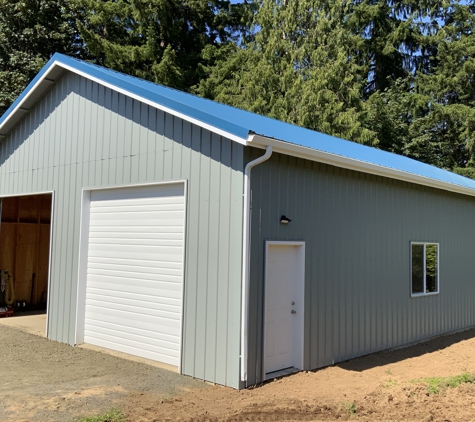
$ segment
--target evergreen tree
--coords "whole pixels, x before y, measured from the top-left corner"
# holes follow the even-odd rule
[[[366,144],[375,145],[376,138],[372,130],[364,128],[362,124],[366,112],[363,100],[364,76],[368,71],[355,59],[363,46],[361,37],[356,37],[347,31],[344,24],[349,10],[348,2],[344,0],[328,1],[287,1],[263,0],[254,22],[255,38],[242,46],[230,46],[223,56],[217,58],[215,67],[207,67],[208,77],[202,81],[196,90],[200,95],[261,114]]]
[[[78,16],[77,11],[71,8],[68,1],[32,0],[0,0],[0,115],[2,115],[5,111],[42,67],[55,51],[78,57],[84,57],[81,43],[79,39],[75,23]]]
[[[428,64],[382,92],[375,92],[369,100],[370,110],[368,124],[377,131],[381,147],[406,155],[427,163],[458,172],[472,178],[475,173],[475,55],[475,17],[472,4],[452,2],[439,14],[438,29],[424,39],[428,51],[432,51],[434,55],[427,57]]]
[[[234,5],[227,0],[77,0],[88,12],[89,18],[86,23],[80,25],[80,31],[88,50],[95,58],[96,63],[125,73],[184,90],[199,82],[201,76],[199,64],[207,64],[202,51],[209,46],[218,46],[234,38],[235,32],[244,24],[247,14],[246,3]]]

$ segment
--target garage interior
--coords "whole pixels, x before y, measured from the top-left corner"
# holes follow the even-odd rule
[[[48,281],[52,200],[52,194],[34,195],[0,198],[0,270],[6,270],[13,280],[14,294],[14,316],[28,316],[33,313],[42,315],[46,314],[48,287]]]

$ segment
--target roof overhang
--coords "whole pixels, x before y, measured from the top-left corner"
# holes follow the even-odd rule
[[[361,172],[385,177],[440,189],[470,196],[475,196],[475,189],[425,176],[352,158],[323,151],[316,148],[311,148],[249,132],[245,125],[235,121],[222,119],[218,115],[210,119],[210,114],[205,110],[191,110],[186,103],[175,102],[169,99],[164,99],[164,104],[153,100],[164,98],[151,96],[147,90],[142,87],[138,87],[135,81],[124,83],[124,79],[116,75],[104,77],[101,71],[90,65],[56,53],[43,68],[7,111],[0,119],[0,144],[7,137],[10,132],[19,122],[58,80],[67,72],[71,72],[158,109],[222,136],[246,146],[261,148],[271,145],[276,152]]]
[[[251,134],[248,139],[247,145],[263,149],[268,145],[272,146],[273,152],[289,155],[338,167],[365,173],[408,182],[470,196],[475,196],[475,190],[451,183],[441,181],[411,173],[349,158],[290,143],[255,134]]]
[[[53,59],[44,67],[7,111],[4,116],[0,119],[0,143],[7,137],[9,133],[49,89],[53,85],[63,76],[66,71],[69,71],[108,88],[156,108],[229,139],[244,145],[248,144],[246,138],[237,135],[209,124],[204,121],[181,112],[145,97],[138,94],[137,93],[95,76],[63,61],[59,60],[55,60],[53,55]],[[205,111],[202,115],[206,116]]]

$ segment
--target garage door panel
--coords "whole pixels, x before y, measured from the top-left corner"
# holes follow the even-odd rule
[[[183,226],[166,226],[162,225],[148,226],[126,226],[128,225],[120,226],[108,226],[107,229],[99,225],[94,226],[96,227],[90,227],[89,231],[90,235],[94,236],[97,232],[110,233],[112,237],[114,233],[120,233],[124,234],[128,236],[133,236],[136,234],[152,234],[160,235],[168,233],[178,235],[183,235]]]
[[[115,270],[95,268],[91,266],[87,273],[93,276],[116,277],[126,278],[130,280],[131,279],[148,280],[152,282],[158,281],[167,282],[176,282],[181,284],[181,274],[176,274],[176,273],[180,270],[174,270],[175,274],[166,274],[162,272],[162,270],[158,268],[147,268],[142,271],[138,269],[134,271],[120,270]]]
[[[124,212],[110,213],[95,213],[91,212],[91,216],[94,220],[94,224],[90,225],[93,227],[99,225],[105,227],[109,225],[114,226],[121,225],[125,223],[134,226],[134,225],[143,226],[144,224],[152,226],[157,226],[161,225],[157,217],[169,221],[171,226],[178,226],[183,220],[185,214],[181,211],[159,211],[155,212],[134,212],[128,213]],[[138,219],[130,221],[128,217]],[[130,216],[126,214],[132,214]]]
[[[102,206],[93,206],[90,211],[95,214],[104,213],[125,213],[136,212],[140,213],[147,212],[154,212],[158,211],[163,212],[163,211],[170,212],[183,212],[183,202],[170,203],[172,202],[164,202],[160,204],[150,201],[146,204],[141,204],[140,202],[134,201],[134,202],[125,206],[121,205],[117,205],[107,204],[104,202]]]
[[[104,208],[116,206],[121,207],[127,207],[139,205],[148,206],[148,205],[157,206],[179,204],[183,204],[184,200],[183,195],[168,195],[158,196],[154,195],[146,197],[125,195],[120,195],[114,198],[110,197],[97,198],[97,195],[92,195],[91,198],[93,202],[93,208]]]
[[[181,184],[177,184],[173,185],[164,185],[153,187],[135,187],[97,191],[91,191],[91,201],[97,202],[102,201],[113,201],[117,200],[121,201],[124,199],[142,199],[151,198],[158,199],[160,198],[173,199],[174,197],[183,198],[184,192],[184,186]]]
[[[112,245],[123,246],[127,241],[127,245],[132,246],[138,247],[142,246],[147,247],[178,247],[182,248],[183,243],[182,239],[174,239],[152,238],[136,238],[128,239],[123,237],[119,238],[103,237],[93,237],[89,239],[91,245]]]
[[[160,339],[151,337],[138,335],[135,333],[126,333],[122,330],[112,329],[101,327],[95,327],[95,330],[88,333],[88,337],[95,337],[104,338],[105,340],[117,342],[119,340],[123,343],[135,347],[145,349],[147,345],[159,348],[161,353],[168,354],[171,356],[178,357],[178,354],[176,350],[176,346],[178,339],[177,337],[174,342],[165,341]]]
[[[96,253],[97,257],[103,258],[124,259],[140,259],[149,261],[154,259],[158,255],[152,251],[146,252],[139,252],[131,250],[127,251],[125,247],[119,248],[115,247],[113,252],[107,249],[101,248],[96,245],[92,245],[91,249],[95,248],[94,252]],[[178,263],[183,261],[182,256],[184,251],[178,251],[170,250],[173,248],[167,248],[170,253],[161,255],[160,258],[161,261],[175,262]]]
[[[105,294],[103,290],[98,294],[90,291],[87,296],[88,303],[95,306],[101,306],[102,303],[114,303],[123,305],[154,309],[159,309],[165,312],[178,314],[181,308],[181,303],[179,299],[164,298],[160,301],[160,297],[155,297],[149,298],[142,294],[142,298],[134,297],[120,297],[115,294],[109,295]]]
[[[99,269],[90,268],[88,272],[91,276],[114,278],[119,277],[124,278],[130,280],[141,280],[148,281],[154,283],[158,281],[161,282],[179,283],[181,286],[181,275],[171,274],[164,274],[159,271],[155,269],[155,272],[147,271],[142,272],[134,271],[113,271],[109,270]]]
[[[116,263],[112,264],[105,263],[99,262],[94,262],[89,264],[89,272],[92,273],[103,274],[102,271],[106,271],[115,272],[120,271],[126,273],[135,273],[133,272],[147,273],[157,275],[164,274],[162,275],[182,276],[182,270],[181,266],[177,268],[167,268],[156,266],[145,266],[148,263],[144,262],[144,266],[125,264],[121,265]]]
[[[108,341],[99,338],[87,337],[87,342],[85,336],[85,341],[88,343],[118,351],[129,354],[139,356],[145,358],[162,362],[170,365],[177,366],[179,365],[179,357],[173,357],[166,354],[157,353],[157,352],[128,346],[120,343]]]
[[[180,285],[176,284],[168,283],[166,286],[156,287],[141,288],[139,293],[158,298],[163,297],[168,297],[174,299],[181,300],[181,290]],[[115,291],[116,292],[133,293],[139,290],[134,285],[124,284],[120,285],[116,285],[112,283],[108,283],[96,281],[90,288],[95,288],[100,289],[108,293],[108,296],[113,296]],[[87,298],[87,292],[86,295]]]
[[[181,330],[183,278],[184,224],[185,211],[184,184],[174,184],[149,187],[118,189],[91,192],[90,213],[84,337],[85,342],[177,365],[179,361],[179,350]]]
[[[176,309],[168,310],[162,309],[164,308],[151,307],[150,303],[141,305],[134,304],[132,301],[126,304],[115,301],[99,300],[95,300],[88,296],[88,305],[91,314],[101,313],[113,316],[116,315],[125,315],[128,313],[134,313],[138,316],[146,318],[149,317],[170,320],[166,322],[171,324],[171,321],[180,321],[180,315],[176,313]]]
[[[139,301],[146,301],[158,304],[158,305],[173,306],[181,307],[181,297],[173,298],[167,295],[166,296],[139,294],[135,292],[112,291],[104,289],[101,289],[90,287],[87,294],[96,299],[96,300],[100,297],[114,297],[118,299],[127,298]]]
[[[166,344],[168,349],[172,344],[178,344],[180,339],[178,335],[162,333],[161,332],[146,330],[140,327],[139,328],[133,327],[120,326],[114,323],[98,320],[90,320],[90,334],[104,332],[110,334],[114,332],[120,333],[120,336],[125,336],[130,335],[136,338],[144,337],[149,338],[153,338]]]
[[[98,239],[149,239],[154,240],[158,239],[179,241],[183,242],[183,232],[158,232],[156,233],[148,231],[139,232],[136,230],[129,231],[131,232],[117,231],[110,232],[100,231],[90,232],[89,240],[94,242]]]
[[[119,311],[113,312],[107,312],[102,308],[93,307],[86,305],[86,311],[87,315],[86,322],[90,321],[90,327],[88,326],[85,333],[94,326],[94,320],[98,320],[115,324],[119,326],[137,329],[142,329],[147,331],[161,333],[169,335],[178,335],[179,325],[179,321],[166,318],[148,316],[145,318],[135,318],[128,312]],[[158,330],[156,326],[162,324]]]
[[[140,273],[133,277],[121,276],[108,276],[104,274],[100,274],[88,273],[88,277],[91,287],[98,287],[103,286],[110,289],[113,286],[117,286],[117,288],[122,290],[125,287],[130,286],[134,287],[134,292],[149,294],[151,293],[146,289],[156,289],[158,291],[162,290],[167,291],[171,290],[174,291],[181,290],[182,283],[179,277],[167,275],[164,275],[159,278],[157,277],[151,277],[147,274],[143,274],[144,278],[140,278]]]
[[[173,269],[177,269],[181,270],[183,266],[182,262],[174,262],[154,260],[134,259],[119,259],[111,258],[93,257],[89,257],[89,264],[94,266],[99,265],[103,265],[105,266],[109,265],[113,266],[120,265],[134,267],[140,267],[144,266],[148,268],[154,268]]]

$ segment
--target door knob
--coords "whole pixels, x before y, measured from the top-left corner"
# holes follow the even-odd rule
[[[295,310],[291,310],[291,312],[292,314],[296,314],[296,311]]]

